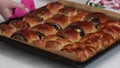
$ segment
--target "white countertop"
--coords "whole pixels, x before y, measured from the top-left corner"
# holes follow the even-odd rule
[[[7,45],[4,43],[0,42],[0,68],[71,68],[68,66],[66,66],[60,63],[54,62],[56,61],[51,61],[47,59],[39,57],[40,56],[33,55],[26,52],[20,51],[22,50],[18,50],[12,47],[7,47],[9,46],[7,43]],[[118,46],[103,56],[98,59],[97,60],[86,67],[84,68],[120,68],[120,46]],[[36,0],[37,2],[35,3],[39,6],[36,7],[38,7],[50,1],[53,1],[51,0]],[[81,2],[79,3],[84,3],[88,0],[70,0],[72,1]],[[4,20],[0,18],[0,22],[1,22]]]

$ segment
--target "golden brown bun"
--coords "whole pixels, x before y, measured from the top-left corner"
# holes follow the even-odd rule
[[[86,34],[96,32],[96,28],[95,27],[92,23],[88,22],[80,21],[76,21],[78,22],[74,22],[70,24],[67,28],[75,29],[76,30],[81,29],[85,34],[86,36]]]
[[[12,27],[17,29],[16,30],[24,29],[28,29],[30,27],[28,23],[21,20],[13,20],[8,24]]]
[[[45,20],[53,16],[53,14],[45,7],[41,7],[41,8],[34,10],[33,13],[36,13],[37,16],[44,19]]]
[[[85,17],[90,13],[88,12],[83,10],[79,10],[81,11],[78,11],[76,15],[71,17],[70,21],[73,22],[79,21],[83,21]]]
[[[46,24],[40,24],[38,25],[37,25],[31,28],[30,30],[37,32],[39,32],[45,35],[45,36],[49,35],[53,35],[53,34],[57,33],[57,31],[53,26]]]
[[[95,48],[91,46],[85,46],[85,47],[81,49],[81,48],[80,46],[77,50],[76,48],[77,51],[76,52],[78,61],[80,62],[84,62],[96,55],[97,53]]]
[[[10,37],[16,30],[16,29],[6,24],[0,24],[0,35],[7,36],[5,37]]]
[[[72,42],[66,39],[58,38],[58,39],[50,41],[48,41],[46,42],[46,46],[45,47],[50,49],[53,50],[57,50],[57,51],[62,49],[65,45],[69,44],[73,43]]]
[[[105,32],[105,33],[109,33],[110,35],[114,37],[114,39],[119,40],[120,38],[120,23],[117,21],[111,21],[113,22],[109,21],[106,23],[102,24],[99,26],[99,30]]]
[[[98,25],[98,29],[103,29],[101,28],[108,27],[109,29],[109,26],[115,26],[119,28],[120,28],[120,22],[119,21],[115,21],[110,19],[110,21],[109,19],[106,23],[102,23]]]
[[[58,2],[52,2],[48,4],[46,5],[48,6],[46,6],[49,11],[53,14],[56,14],[60,9],[64,7],[64,5]]]
[[[119,28],[115,26],[111,26],[107,27],[101,28],[101,31],[103,31],[110,34],[110,35],[114,37],[114,39],[119,40],[120,38],[120,28]]]
[[[32,46],[39,48],[45,48],[46,42],[46,40],[36,40],[32,41],[31,45],[32,43]]]
[[[45,36],[42,40],[36,40],[32,42],[33,45],[39,48],[43,47],[44,48],[45,48],[47,40],[48,41],[52,41],[57,39],[59,37],[55,35],[47,35],[49,36]]]
[[[89,34],[85,36],[82,40],[82,42],[83,42],[93,47],[95,47],[98,52],[101,52],[99,51],[103,50],[108,47],[114,43],[115,43],[115,39],[109,34],[102,31],[100,31],[98,32]]]
[[[75,42],[75,43],[65,45],[61,50],[62,51],[71,53],[75,53],[75,50],[80,46],[82,46],[82,48],[86,46],[81,44],[83,43],[79,42]]]
[[[36,14],[37,13],[30,13],[26,15],[25,15],[23,19],[23,21],[27,22],[30,26],[31,27],[32,27],[39,24],[43,24],[43,18],[38,17]]]
[[[65,7],[61,9],[60,9],[58,13],[61,14],[63,14],[69,17],[74,16],[77,14],[77,9],[70,7]]]
[[[95,13],[90,13],[89,16],[88,14],[84,20],[85,21],[91,22],[95,25],[97,26],[97,25],[101,23],[105,23],[109,18],[104,14],[99,12],[93,12]]]
[[[39,40],[40,39],[38,34],[36,32],[29,30],[24,30],[26,29],[22,30],[19,30],[14,33],[14,34],[10,37],[15,39],[18,40],[23,41],[29,43],[30,43],[35,40]]]
[[[60,28],[61,27],[63,29],[70,24],[70,23],[67,16],[61,14],[57,14],[51,18],[48,19],[44,22],[48,23],[52,25],[53,24],[57,24],[59,26],[61,26],[57,28]],[[57,29],[59,30],[61,29]]]
[[[80,34],[75,30],[73,29],[66,29],[59,31],[56,35],[60,36],[59,37],[67,39],[73,42],[76,42],[80,40],[81,38]]]
[[[95,48],[91,46],[88,46],[88,45],[84,43],[77,42],[73,44],[69,44],[65,46],[64,47],[62,50],[62,51],[71,53],[75,53],[77,56],[77,58],[79,62],[83,62],[94,56],[97,52]]]

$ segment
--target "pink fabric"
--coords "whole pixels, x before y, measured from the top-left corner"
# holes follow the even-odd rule
[[[99,4],[104,6],[110,8],[118,10],[120,10],[120,0],[101,0],[99,3]]]
[[[13,12],[12,16],[9,17],[9,19],[22,17],[23,16],[29,12],[25,12],[27,11],[20,9],[22,8],[15,8],[15,10]],[[25,5],[26,8],[30,11],[34,10],[35,9],[35,5],[33,0],[21,0],[21,3]]]

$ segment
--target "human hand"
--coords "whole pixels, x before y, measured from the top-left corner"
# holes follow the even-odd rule
[[[21,4],[12,0],[0,0],[0,13],[6,21],[7,20],[8,20],[9,18],[12,14],[14,9],[18,7],[19,8],[20,8],[25,11],[26,11],[27,13],[26,8],[23,4]]]

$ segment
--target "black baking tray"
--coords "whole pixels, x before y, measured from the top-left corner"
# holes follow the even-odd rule
[[[43,57],[46,59],[46,58],[50,58],[48,60],[56,61],[60,62],[69,66],[71,66],[75,68],[83,68],[89,64],[93,62],[97,59],[99,58],[111,50],[116,47],[120,44],[120,41],[118,41],[108,48],[97,54],[95,56],[84,62],[77,62],[63,57],[52,53],[46,51],[39,48],[33,47],[28,44],[26,44],[22,42],[16,40],[3,36],[0,35],[0,41],[6,43],[10,46],[11,44],[11,47],[14,47],[19,49],[23,51],[29,52],[36,55]],[[4,22],[2,22],[7,24],[12,20],[21,19],[23,18],[15,18],[17,19],[12,19],[8,21]]]

